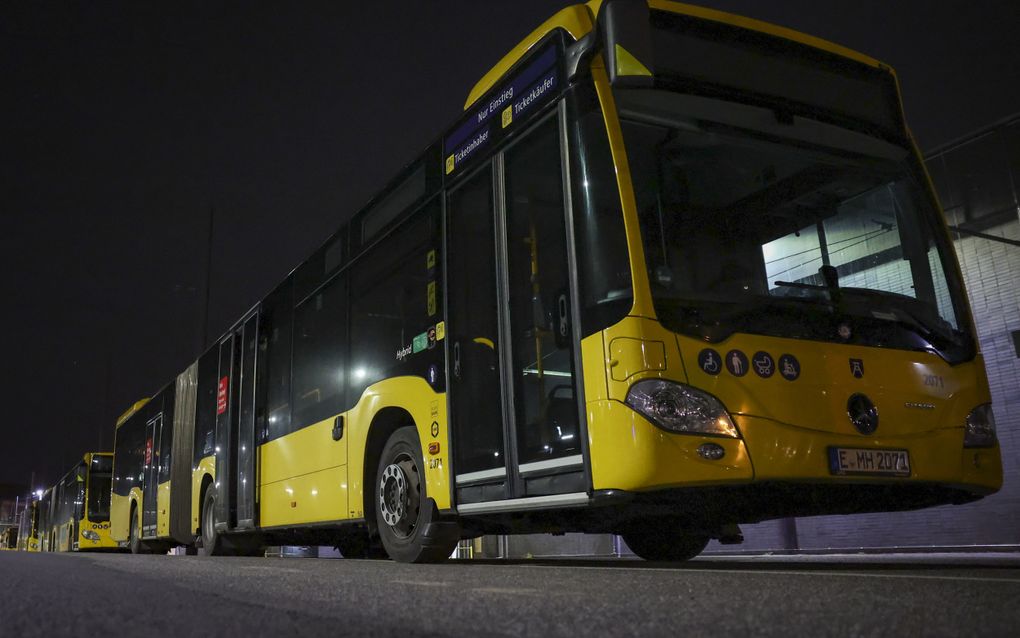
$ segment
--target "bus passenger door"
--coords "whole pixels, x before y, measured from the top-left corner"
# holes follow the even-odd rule
[[[504,499],[509,496],[504,433],[504,417],[500,360],[501,338],[497,312],[495,232],[493,198],[493,171],[491,161],[464,183],[450,192],[447,204],[447,287],[448,292],[447,335],[450,407],[454,458],[454,477],[458,504]]]
[[[216,413],[216,530],[223,531],[253,529],[256,523],[255,506],[256,479],[255,474],[255,370],[257,354],[258,311],[247,317],[228,335],[220,342]]]
[[[237,409],[239,389],[239,339],[232,333],[221,340],[219,347],[219,366],[216,399],[215,444],[215,527],[217,532],[224,532],[233,528],[236,520],[236,483],[235,479],[237,463],[236,455],[231,452],[236,438]]]
[[[236,507],[237,529],[254,529],[256,525],[256,477],[255,400],[255,381],[258,352],[258,316],[257,312],[245,320],[239,335],[241,346],[241,373],[239,399],[237,441],[235,451],[237,458],[237,470],[236,487],[237,503]]]
[[[509,343],[506,378],[510,379],[512,432],[518,497],[534,498],[569,493],[584,497],[589,486],[584,470],[583,444],[586,439],[579,403],[574,340],[570,244],[567,231],[560,120],[552,116],[501,153],[502,213],[501,224],[506,248],[502,264],[507,302],[500,305],[506,311],[504,340]]]
[[[156,416],[148,421],[146,427],[146,438],[143,469],[143,484],[142,488],[143,496],[141,537],[149,537],[157,535],[157,510],[158,476],[160,464],[162,431],[163,427],[163,413],[161,412]]]
[[[458,510],[467,513],[586,501],[589,483],[584,460],[586,430],[581,416],[572,283],[573,261],[567,229],[560,118],[549,117],[447,195],[447,328],[455,481]],[[496,502],[508,499],[530,499],[526,504]]]

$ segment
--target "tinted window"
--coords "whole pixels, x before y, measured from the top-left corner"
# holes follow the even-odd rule
[[[582,336],[612,325],[624,317],[632,306],[631,276],[621,202],[608,138],[602,113],[592,86],[583,85],[574,90],[568,102],[572,112],[571,140],[572,192],[581,308]]]
[[[117,430],[115,446],[114,481],[114,490],[118,495],[127,496],[133,486],[141,488],[142,468],[145,441],[144,434],[146,409],[134,415]]]
[[[426,171],[422,163],[402,182],[397,186],[377,204],[370,209],[365,216],[362,225],[362,244],[366,243],[408,209],[422,200],[426,191]]]
[[[426,375],[428,366],[441,360],[433,326],[441,319],[441,301],[439,256],[440,252],[439,205],[437,201],[380,243],[352,267],[351,340],[348,404],[353,406],[367,386],[381,379],[402,374]]]
[[[293,316],[291,284],[289,280],[267,298],[263,305],[263,322],[261,343],[259,383],[263,385],[259,394],[265,398],[259,402],[266,407],[259,415],[257,430],[263,433],[264,440],[269,440],[283,435],[290,431],[291,417],[290,392],[291,368],[291,351]]]
[[[294,319],[293,386],[294,430],[320,421],[341,411],[342,391],[345,383],[346,303],[346,275],[340,275],[295,308]]]
[[[194,462],[196,466],[201,459],[213,455],[215,446],[214,431],[216,410],[217,376],[218,368],[217,347],[205,353],[199,360],[197,398],[194,443]]]
[[[500,390],[504,382],[498,356],[501,340],[497,318],[496,269],[494,251],[493,184],[491,168],[487,166],[449,194],[447,210],[448,253],[447,276],[449,296],[449,325],[447,330],[451,355],[450,375],[453,415],[455,466],[458,475],[498,468],[505,463],[502,404]]]
[[[572,350],[570,346],[570,307],[568,289],[568,265],[559,138],[556,120],[552,119],[507,151],[505,157],[506,213],[510,324],[512,335],[513,376],[519,460],[524,463],[580,452],[580,441],[574,383]]]
[[[110,513],[111,491],[111,472],[97,472],[93,469],[90,473],[87,503],[88,520],[95,522],[108,521]]]

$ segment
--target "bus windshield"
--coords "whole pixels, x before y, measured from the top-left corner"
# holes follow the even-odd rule
[[[111,490],[112,484],[112,456],[94,455],[89,470],[89,479],[87,503],[87,511],[88,519],[93,522],[102,522],[109,521],[110,517]]]
[[[946,257],[947,247],[936,209],[922,186],[911,155],[897,145],[829,124],[712,98],[649,90],[616,91],[653,297],[660,320],[671,329],[716,342],[736,331],[936,352],[951,362],[973,357],[973,345],[962,321],[962,287]]]

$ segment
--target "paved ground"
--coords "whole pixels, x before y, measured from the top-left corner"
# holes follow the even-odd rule
[[[0,551],[0,635],[15,637],[72,635],[217,636],[395,635],[512,636],[706,636],[753,635],[802,636],[1012,636],[1020,626],[1020,555],[883,556],[706,558],[680,566],[629,561],[574,561],[458,562],[421,566],[374,561],[164,556],[33,554]]]

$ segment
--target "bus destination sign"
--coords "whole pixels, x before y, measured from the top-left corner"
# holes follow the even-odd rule
[[[559,86],[558,41],[551,41],[524,66],[492,90],[471,109],[466,118],[444,139],[445,174],[450,175],[460,168],[479,151],[493,144],[496,136],[502,137],[515,125],[519,125],[554,97]]]

